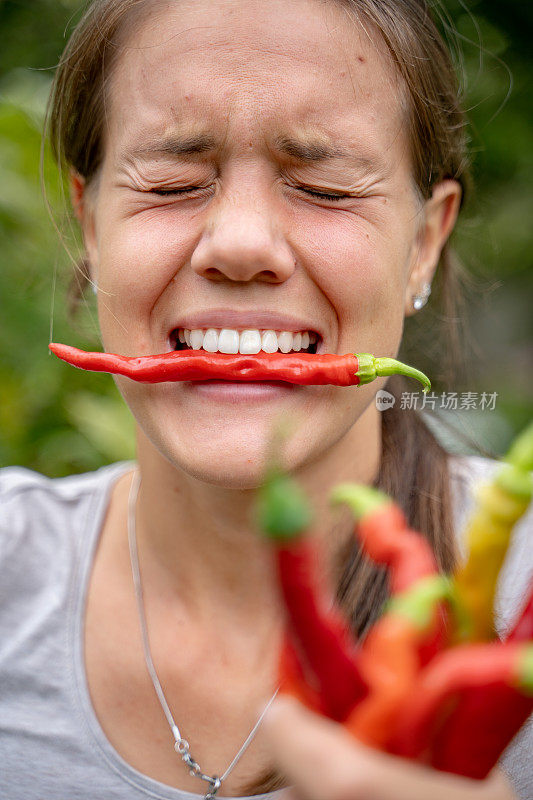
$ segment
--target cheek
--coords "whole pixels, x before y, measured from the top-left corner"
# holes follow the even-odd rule
[[[120,334],[121,325],[125,325],[130,336],[128,321],[135,319],[136,331],[147,333],[150,325],[150,315],[159,298],[172,281],[183,264],[187,263],[193,251],[195,238],[193,223],[186,225],[173,223],[172,214],[162,214],[160,210],[157,215],[146,212],[113,224],[112,220],[101,228],[99,240],[99,259],[98,274],[101,324],[102,332]]]
[[[144,212],[128,220],[109,225],[103,230],[99,245],[100,256],[101,284],[110,290],[124,289],[138,292],[144,297],[160,291],[161,284],[170,281],[191,247],[191,225],[173,224],[171,214]]]
[[[403,320],[403,298],[409,262],[410,244],[407,235],[392,223],[378,227],[364,220],[338,216],[331,224],[310,226],[298,229],[301,245],[300,252],[313,279],[331,304],[337,315],[341,336],[348,335],[350,326],[355,326],[362,336],[365,330],[384,324],[397,330],[402,328]]]

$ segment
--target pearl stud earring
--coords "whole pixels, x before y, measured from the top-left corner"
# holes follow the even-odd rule
[[[425,306],[431,293],[431,285],[428,283],[424,283],[419,293],[415,294],[413,298],[413,308],[418,311]]]

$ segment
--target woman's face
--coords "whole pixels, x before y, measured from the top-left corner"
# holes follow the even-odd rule
[[[400,344],[405,309],[417,287],[408,281],[416,262],[423,209],[412,182],[402,94],[382,41],[349,17],[340,5],[312,0],[197,0],[155,5],[148,19],[124,41],[109,87],[104,161],[99,176],[85,200],[84,230],[93,276],[99,286],[99,313],[104,349],[133,356],[170,351],[175,328],[311,330],[321,334],[319,353],[366,352],[394,357]],[[291,468],[313,461],[340,442],[347,442],[355,453],[364,428],[375,424],[374,394],[382,381],[361,388],[289,387],[251,398],[242,394],[237,401],[183,383],[144,385],[119,378],[119,387],[147,436],[168,461],[209,482],[246,487],[256,483],[269,425],[280,411],[294,411],[301,423],[290,448]],[[240,323],[230,312],[257,314],[256,320]],[[295,322],[268,319],[268,314],[293,317]]]

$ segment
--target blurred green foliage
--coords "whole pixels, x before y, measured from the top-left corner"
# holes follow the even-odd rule
[[[52,223],[40,185],[39,166],[43,117],[54,67],[83,6],[75,0],[0,0],[0,27],[3,33],[0,54],[0,291],[3,323],[0,329],[0,465],[21,464],[54,477],[94,469],[107,462],[134,457],[134,424],[110,377],[71,369],[48,354],[47,345],[51,338],[90,348],[99,347],[95,305],[92,295],[73,324],[66,314],[66,291],[74,265],[67,252],[75,258],[80,254],[78,235],[69,218],[64,186],[47,151],[44,160],[45,189],[55,217]],[[456,55],[464,86],[464,97],[471,121],[471,147],[476,187],[453,241],[475,282],[468,299],[470,337],[473,343],[466,384],[444,387],[460,391],[499,393],[495,412],[466,411],[449,414],[454,424],[487,450],[502,453],[511,438],[531,417],[531,314],[533,215],[533,113],[528,85],[531,79],[530,4],[515,1],[450,2],[440,7],[443,29]],[[431,320],[431,304],[420,316]]]

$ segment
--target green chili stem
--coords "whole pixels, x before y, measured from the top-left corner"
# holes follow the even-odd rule
[[[533,423],[530,423],[526,428],[515,440],[512,444],[509,451],[504,460],[522,470],[529,471],[533,470]]]
[[[330,504],[334,505],[343,504],[347,504],[356,519],[360,519],[376,510],[392,503],[392,500],[385,494],[374,487],[360,484],[348,483],[337,484],[330,493]]]
[[[431,383],[428,377],[418,370],[393,358],[381,357],[377,358],[370,353],[357,353],[357,359],[360,365],[357,373],[360,383],[369,383],[376,378],[381,378],[390,375],[404,375],[408,378],[413,378],[421,383],[424,387],[422,391],[426,394],[431,388]]]
[[[361,384],[369,383],[377,377],[383,377],[398,374],[413,378],[419,381],[423,384],[423,392],[426,393],[431,389],[431,385],[430,381],[425,374],[418,370],[397,360],[386,357],[376,357],[368,353],[357,354],[359,368],[356,374],[359,378]]]

